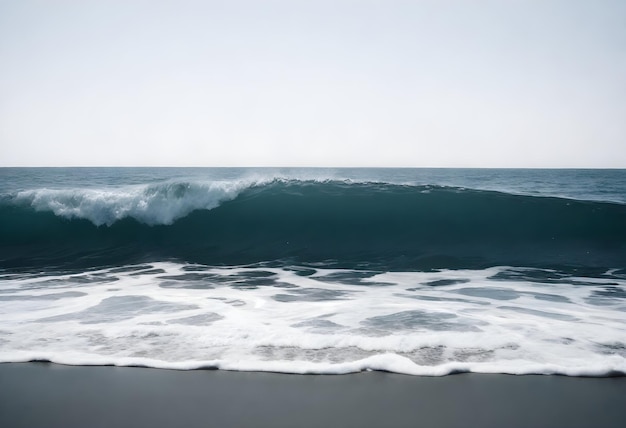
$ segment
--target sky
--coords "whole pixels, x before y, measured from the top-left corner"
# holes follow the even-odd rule
[[[197,166],[550,167],[626,168],[626,1],[620,0],[412,0],[318,0],[138,1],[0,0],[0,166]]]

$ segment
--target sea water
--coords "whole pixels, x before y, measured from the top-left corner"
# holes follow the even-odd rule
[[[112,364],[184,369],[210,368],[298,373],[345,373],[378,369],[416,375],[443,375],[456,372],[529,373],[599,376],[626,374],[626,170],[386,169],[116,168],[1,168],[0,173],[0,362],[43,360],[67,364]]]

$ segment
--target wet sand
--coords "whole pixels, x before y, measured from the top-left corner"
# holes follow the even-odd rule
[[[330,376],[214,371],[180,371],[139,368],[66,366],[47,363],[0,363],[0,426],[9,428],[26,427],[149,427],[153,428],[168,427],[291,427],[499,427],[567,428],[584,427],[623,427],[626,420],[626,378],[578,378],[559,376],[519,376],[476,374],[461,374],[442,377],[418,377],[376,372]]]

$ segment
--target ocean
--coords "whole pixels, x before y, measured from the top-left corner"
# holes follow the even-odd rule
[[[407,374],[437,376],[463,372],[589,376],[626,375],[626,170],[221,168],[0,168],[0,362],[48,361],[62,364],[334,374],[376,370]]]

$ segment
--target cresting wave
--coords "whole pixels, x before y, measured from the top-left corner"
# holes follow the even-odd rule
[[[19,192],[9,199],[17,205],[29,206],[38,211],[51,211],[57,216],[72,219],[86,219],[97,226],[110,225],[126,218],[131,218],[148,225],[168,225],[198,209],[210,210],[218,206],[221,202],[232,199],[244,188],[262,184],[262,182],[253,182],[239,181],[237,182],[170,182],[148,185],[142,185],[102,189],[38,189]]]
[[[549,197],[538,197],[438,186],[415,186],[365,182],[272,180],[263,182],[169,182],[144,186],[97,189],[30,190],[4,196],[0,201],[0,263],[4,268],[71,267],[99,266],[161,260],[173,260],[214,265],[236,265],[278,261],[303,264],[319,264],[347,268],[379,268],[383,270],[414,270],[476,268],[505,265],[576,270],[586,275],[626,266],[626,204],[584,201]]]

